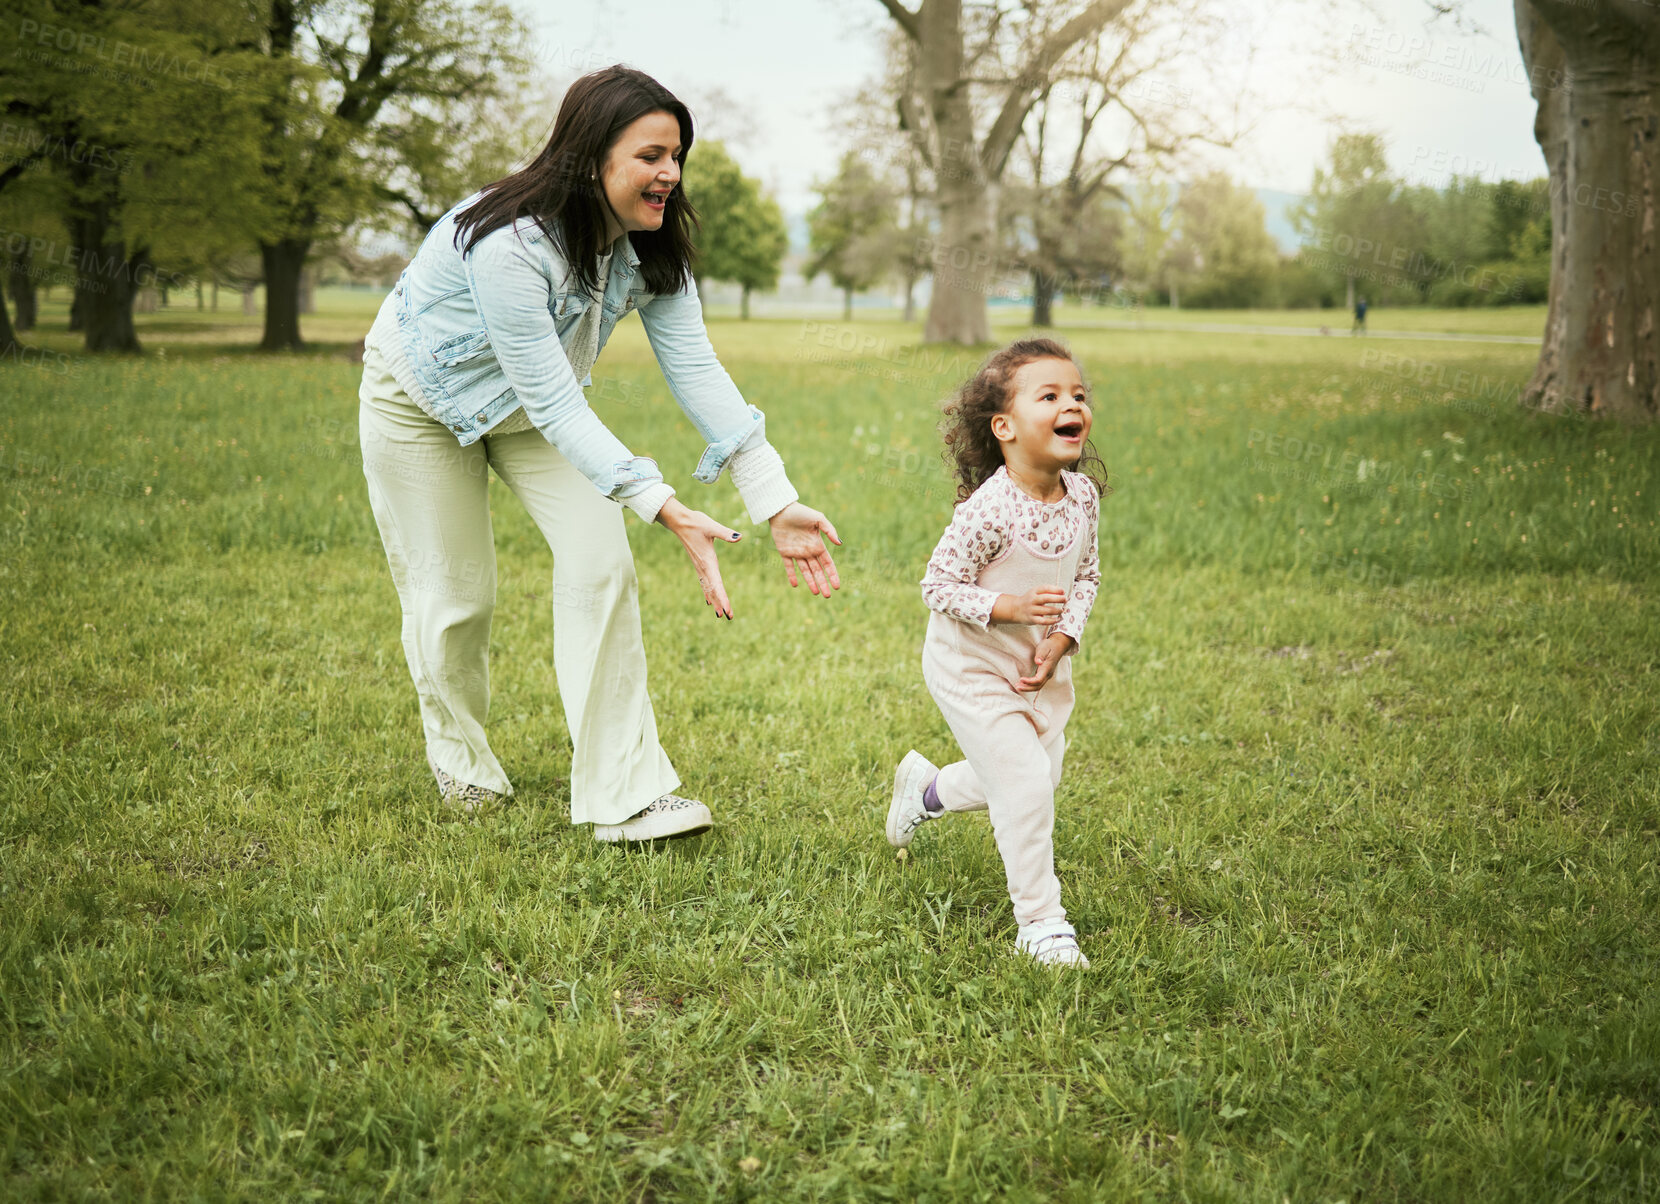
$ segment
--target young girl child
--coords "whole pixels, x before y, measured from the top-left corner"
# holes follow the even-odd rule
[[[931,613],[923,650],[924,679],[966,757],[939,770],[913,749],[897,768],[887,824],[889,842],[905,848],[920,825],[952,811],[988,810],[1019,929],[1016,948],[1048,966],[1089,966],[1063,908],[1053,862],[1054,790],[1061,776],[1065,726],[1074,702],[1069,656],[1077,646],[1098,589],[1097,517],[1105,470],[1088,439],[1093,418],[1081,372],[1067,348],[1050,339],[1023,339],[992,355],[947,406],[944,437],[960,483],[954,517],[929,562],[921,590]]]

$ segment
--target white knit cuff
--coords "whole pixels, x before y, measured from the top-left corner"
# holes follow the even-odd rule
[[[675,490],[665,482],[658,482],[636,493],[620,499],[621,503],[630,509],[643,521],[647,523],[655,522],[659,511],[669,498],[675,496]]]
[[[781,457],[769,442],[756,447],[735,452],[728,461],[727,467],[745,505],[751,521],[758,524],[767,521],[784,508],[799,499],[799,495],[789,480]]]

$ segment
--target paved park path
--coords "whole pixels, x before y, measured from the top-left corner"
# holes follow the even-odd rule
[[[1299,327],[1196,322],[1122,321],[1090,322],[1091,329],[1251,334],[1305,337],[1351,337],[1347,331],[1335,328]],[[1355,338],[1421,340],[1539,345],[1541,337],[1520,335],[1387,330],[1373,329]]]

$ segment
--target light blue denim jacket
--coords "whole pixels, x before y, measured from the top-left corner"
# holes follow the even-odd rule
[[[395,318],[395,334],[380,336],[387,365],[402,387],[424,411],[453,430],[462,446],[474,442],[522,404],[529,421],[606,496],[620,501],[645,493],[670,494],[653,459],[634,456],[589,407],[576,376],[562,348],[587,306],[594,303],[553,241],[528,217],[484,236],[465,256],[453,245],[457,214],[477,199],[477,192],[454,206],[432,227],[384,303],[377,330]],[[710,345],[694,283],[673,294],[651,294],[638,272],[639,258],[626,235],[611,256],[598,337],[601,350],[618,320],[637,309],[664,377],[680,406],[708,444],[693,474],[698,481],[714,482],[735,453],[766,445],[764,414],[745,401]]]

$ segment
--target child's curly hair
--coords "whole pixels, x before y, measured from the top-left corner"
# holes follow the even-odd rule
[[[1023,338],[992,354],[973,377],[966,381],[944,405],[945,420],[941,426],[947,465],[952,465],[959,483],[957,502],[965,501],[1004,464],[1002,445],[991,429],[991,417],[1008,409],[1013,374],[1031,361],[1054,358],[1078,363],[1064,344],[1047,337]],[[1106,468],[1091,442],[1086,439],[1079,460],[1070,468],[1091,478],[1103,498],[1110,492]]]

